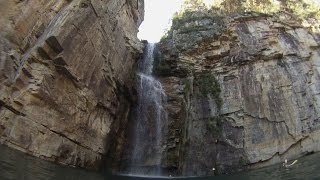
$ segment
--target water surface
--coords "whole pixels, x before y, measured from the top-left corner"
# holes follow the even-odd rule
[[[0,145],[0,180],[53,180],[151,180],[170,179],[167,177],[149,177],[117,176],[106,173],[91,172],[82,169],[66,167],[42,160],[25,154],[2,145]],[[280,165],[276,165],[230,176],[225,176],[189,178],[175,178],[173,179],[194,180],[230,180],[234,179],[239,180],[297,180],[305,179],[309,180],[314,179],[320,179],[320,153],[316,153],[297,160],[299,162],[289,169],[285,169]]]

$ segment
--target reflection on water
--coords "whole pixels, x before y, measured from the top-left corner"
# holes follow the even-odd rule
[[[163,179],[168,179],[170,178],[158,177],[140,177],[118,176],[114,176],[104,173],[97,173],[86,171],[82,169],[72,168],[62,166],[29,156],[16,150],[13,150],[2,145],[0,145],[0,180],[10,180],[14,179],[21,180],[146,180],[150,179],[154,180]],[[288,169],[283,168],[281,165],[277,165],[264,168],[248,172],[246,172],[230,176],[186,178],[175,178],[173,179],[194,180],[227,180],[231,179],[244,180],[287,180],[316,179],[320,179],[320,153],[310,155],[303,158],[299,159],[298,163]]]
[[[103,176],[99,174],[86,171],[81,169],[71,168],[66,167],[62,166],[52,163],[30,156],[18,151],[14,150],[0,144],[0,179],[3,180],[7,179],[26,180],[61,180],[102,180]]]

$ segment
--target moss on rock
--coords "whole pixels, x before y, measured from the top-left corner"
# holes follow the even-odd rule
[[[187,78],[183,80],[184,87],[183,91],[185,98],[191,93],[192,86],[191,88],[192,85],[189,79],[188,80]]]
[[[213,98],[219,110],[220,110],[221,107],[223,102],[222,103],[222,99],[220,96],[221,91],[220,84],[212,73],[204,73],[206,74],[201,74],[197,79],[196,84],[198,85],[200,93],[200,96],[205,97],[206,97],[210,94]]]
[[[171,70],[171,69],[170,65],[164,62],[162,62],[158,63],[155,67],[154,65],[154,70],[155,74],[160,75],[166,75],[170,74]]]
[[[222,131],[222,130],[221,126],[224,119],[224,117],[220,116],[216,116],[214,117],[208,118],[207,121],[207,130],[213,137],[217,138],[221,135]]]

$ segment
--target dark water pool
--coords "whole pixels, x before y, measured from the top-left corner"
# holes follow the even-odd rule
[[[72,168],[62,166],[29,156],[25,154],[2,145],[0,145],[0,180],[66,180],[146,180],[151,179],[155,180],[164,178],[137,177],[119,176],[114,176],[107,173],[97,173],[86,171],[82,169]],[[210,177],[190,178],[175,178],[173,179],[194,180],[222,180],[226,179],[246,180],[281,180],[320,179],[320,153],[307,156],[298,160],[298,163],[289,169],[282,168],[282,166],[278,165],[229,176]]]

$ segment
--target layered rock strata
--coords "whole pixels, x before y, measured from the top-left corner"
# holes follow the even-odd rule
[[[200,12],[195,12],[186,18],[175,21],[167,37],[160,42],[157,49],[155,70],[168,96],[169,132],[166,148],[167,154],[167,160],[164,165],[170,172],[185,175],[209,175],[226,173],[269,165],[289,159],[296,158],[309,153],[319,151],[320,129],[319,97],[320,85],[319,77],[320,49],[320,37],[318,33],[314,32],[287,18],[283,15],[275,16],[253,13],[245,13],[221,17],[212,14]]]
[[[97,168],[111,144],[117,139],[121,144],[121,133],[127,122],[132,100],[132,92],[136,60],[142,53],[143,46],[137,38],[138,27],[143,20],[144,6],[143,0],[22,0],[18,1],[0,1],[0,135],[0,142],[9,146],[42,158],[73,166],[92,168]]]

